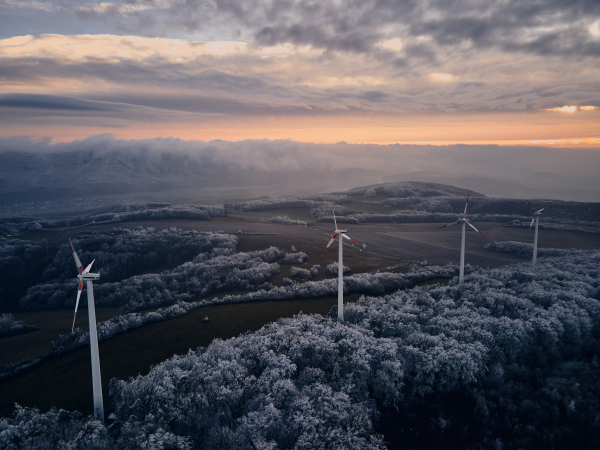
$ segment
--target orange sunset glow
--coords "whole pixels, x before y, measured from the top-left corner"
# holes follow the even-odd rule
[[[457,143],[511,145],[526,145],[597,149],[600,145],[600,137],[595,117],[566,120],[544,112],[523,117],[514,114],[464,115],[451,117],[439,116],[412,117],[408,116],[380,117],[329,116],[292,118],[286,117],[250,118],[234,118],[206,117],[196,120],[192,117],[177,122],[157,123],[147,123],[133,122],[122,128],[111,127],[109,122],[103,131],[122,139],[142,139],[160,137],[175,137],[186,140],[208,141],[218,139],[233,141],[252,139],[289,139],[300,142],[331,143],[342,141],[350,143],[390,144],[395,143],[445,145]],[[77,126],[57,127],[53,118],[39,121],[33,135],[37,138],[52,136],[54,142],[65,142],[84,138],[99,133],[98,127],[103,121],[96,121],[92,126],[89,119],[75,119],[82,124]],[[11,132],[17,135],[31,135],[31,128],[27,126],[16,126],[11,128]]]
[[[598,70],[592,58],[575,59],[561,51],[549,56],[533,50],[501,51],[496,46],[482,45],[473,37],[460,37],[461,45],[448,46],[434,36],[403,29],[397,36],[384,27],[373,35],[359,28],[351,35],[358,40],[363,32],[364,44],[337,49],[334,35],[321,42],[282,36],[276,39],[258,38],[272,28],[250,29],[242,36],[234,36],[220,25],[204,39],[175,28],[160,37],[113,33],[109,27],[98,34],[17,34],[0,38],[0,59],[5,70],[2,81],[0,137],[23,135],[60,142],[108,133],[123,139],[174,137],[189,140],[289,139],[317,143],[431,143],[440,145],[458,143],[599,148]],[[140,7],[88,8],[92,22],[106,15],[116,15],[131,26],[151,12],[160,18],[165,8]],[[33,15],[67,14],[58,7],[31,10]],[[599,39],[592,26],[584,37],[591,46],[598,46]],[[24,14],[23,7],[14,13]],[[540,40],[545,32],[538,30]]]

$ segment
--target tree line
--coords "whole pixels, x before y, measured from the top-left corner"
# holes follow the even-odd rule
[[[21,217],[12,217],[0,219],[0,232],[11,235],[15,235],[27,231],[38,231],[44,229],[62,227],[74,227],[92,224],[105,223],[115,223],[128,221],[170,219],[183,219],[208,220],[212,217],[224,217],[228,214],[225,209],[212,206],[184,204],[178,205],[144,203],[142,204],[129,204],[106,207],[104,212],[95,213],[73,217],[67,217],[59,219],[52,219]]]

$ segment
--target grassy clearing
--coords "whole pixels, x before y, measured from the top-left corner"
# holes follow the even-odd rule
[[[149,325],[117,336],[100,344],[101,369],[105,402],[105,408],[110,408],[108,401],[108,382],[114,377],[121,379],[148,373],[151,367],[176,354],[182,354],[199,346],[207,346],[215,339],[227,339],[248,331],[254,331],[281,317],[291,317],[301,311],[306,314],[327,314],[338,298],[329,297],[318,299],[248,303],[208,306],[200,308],[176,319]],[[13,412],[15,402],[25,406],[36,406],[45,411],[52,406],[81,412],[87,414],[92,412],[91,368],[89,347],[75,352],[48,360],[17,378],[5,381],[0,386],[0,416],[8,416]],[[354,294],[345,298],[346,302],[356,301],[361,295]],[[210,318],[209,324],[201,321],[206,315]]]
[[[283,216],[285,215],[294,220],[302,220],[308,222],[314,222],[315,220],[309,213],[307,209],[303,208],[283,208],[279,209],[275,209],[251,211],[246,211],[228,210],[228,216],[243,219],[245,220],[261,222],[262,221],[267,222],[268,219],[275,216]]]
[[[441,224],[433,223],[421,224],[363,224],[355,226],[350,230],[354,239],[367,244],[367,251],[372,251],[384,256],[388,255],[407,261],[419,261],[426,260],[431,264],[445,265],[449,262],[457,264],[460,256],[461,228],[457,226],[439,230]],[[533,243],[533,232],[526,229],[509,227],[498,223],[473,223],[487,238],[483,238],[471,229],[466,236],[467,263],[484,267],[495,267],[524,261],[523,259],[512,255],[505,255],[487,251],[484,247],[487,243],[495,241],[513,241]],[[600,248],[600,235],[548,230],[539,230],[539,246],[549,248],[574,248],[583,250]]]
[[[291,266],[296,266],[304,268],[309,268],[316,264],[322,265],[316,280],[332,278],[325,273],[327,264],[338,261],[338,244],[334,243],[324,255],[321,255],[331,237],[325,234],[321,236],[269,235],[239,235],[238,251],[245,252],[265,249],[271,246],[275,246],[284,251],[291,252],[291,245],[295,246],[296,250],[306,253],[310,258],[304,263],[299,265],[281,265],[281,274],[272,278],[271,283],[279,286],[284,277],[290,277]],[[397,260],[361,252],[355,247],[351,247],[344,243],[344,264],[350,268],[353,273],[361,273],[398,265]],[[410,267],[407,263],[403,272],[408,271]]]
[[[373,202],[380,201],[389,197],[387,197],[379,194],[372,197],[356,196],[352,196],[353,203],[342,205],[349,210],[350,214],[355,213],[375,213],[373,214],[382,213],[390,213],[393,209],[392,207],[381,205],[371,203]]]
[[[39,330],[19,335],[3,338],[0,342],[2,349],[0,353],[0,365],[16,362],[24,358],[34,356],[47,351],[50,343],[58,338],[60,334],[66,335],[70,333],[73,319],[73,310],[57,310],[53,311],[18,312],[13,314],[15,318],[29,324],[37,326]],[[104,321],[121,314],[120,309],[99,308],[96,310],[97,322]],[[87,331],[89,327],[87,309],[80,307],[76,324],[77,327]]]
[[[381,194],[377,194],[369,197],[365,197],[364,195],[352,195],[351,197],[354,203],[372,202],[381,201],[386,199],[390,197]]]

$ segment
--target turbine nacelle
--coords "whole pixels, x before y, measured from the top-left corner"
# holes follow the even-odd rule
[[[448,224],[438,228],[439,229],[461,223],[464,223],[480,234],[481,236],[485,238],[485,236],[476,228],[470,223],[466,217],[467,207],[468,205],[469,195],[469,193],[466,201],[465,208],[463,213],[463,217],[459,219],[455,222]]]
[[[541,215],[543,210],[547,208],[545,207],[541,208],[541,209],[536,211],[532,206],[530,202],[527,200],[528,203],[532,210],[533,214],[532,220],[530,226],[530,230],[533,225],[534,222],[539,215]]]
[[[333,243],[338,236],[342,236],[340,237],[350,240],[356,244],[358,243],[344,233],[347,233],[347,230],[341,230],[337,228],[337,221],[335,216],[335,212],[333,209],[333,215],[335,226],[336,229],[329,242],[322,254],[322,256]]]
[[[98,273],[86,273],[84,274],[78,275],[77,278],[87,281],[87,280],[94,281],[100,279],[100,274]]]

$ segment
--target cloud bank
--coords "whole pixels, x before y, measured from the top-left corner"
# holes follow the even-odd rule
[[[600,151],[536,147],[484,145],[431,145],[315,144],[286,140],[249,140],[234,142],[219,140],[205,142],[166,138],[134,140],[118,139],[110,135],[98,135],[83,140],[54,144],[49,140],[35,140],[25,137],[0,139],[0,196],[17,198],[15,193],[44,188],[68,191],[83,195],[87,193],[136,192],[163,192],[171,190],[193,189],[193,197],[201,197],[212,189],[237,188],[245,190],[244,197],[267,194],[272,196],[337,191],[364,185],[403,180],[432,181],[475,190],[490,195],[516,197],[530,196],[582,201],[598,200],[600,196],[597,180],[597,169],[600,165]]]

